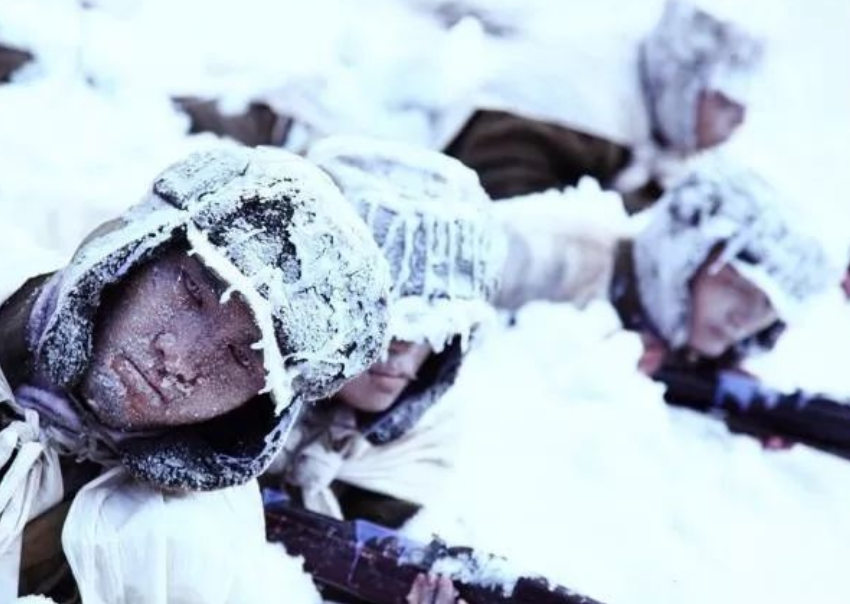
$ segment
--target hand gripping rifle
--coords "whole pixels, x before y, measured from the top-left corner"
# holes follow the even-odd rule
[[[523,576],[511,571],[508,562],[502,558],[463,547],[451,547],[439,539],[423,544],[408,539],[390,529],[365,521],[340,521],[293,506],[281,492],[266,489],[263,493],[268,541],[283,543],[289,554],[301,556],[305,559],[305,569],[322,588],[344,593],[360,602],[375,604],[404,604],[416,576],[421,573],[440,573],[451,577],[461,597],[471,604],[601,604],[596,601],[550,583],[545,578],[537,576]]]
[[[731,371],[705,373],[679,368],[664,368],[652,377],[667,385],[666,401],[670,404],[721,416],[733,430],[760,436],[778,436],[801,443],[850,459],[850,405],[821,395],[808,394],[801,391],[783,393],[765,386],[756,378]]]

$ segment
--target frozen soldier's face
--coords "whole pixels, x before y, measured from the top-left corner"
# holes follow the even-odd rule
[[[377,413],[390,408],[409,384],[416,379],[418,372],[432,352],[432,348],[427,344],[393,340],[389,348],[386,359],[375,363],[365,372],[347,383],[337,394],[337,400],[361,411]]]
[[[222,303],[222,284],[200,261],[179,250],[174,250],[136,269],[107,295],[96,322],[92,360],[81,385],[81,393],[96,415],[107,425],[126,430],[137,430],[197,423],[228,412],[254,397],[264,385],[265,375],[261,352],[250,347],[262,337],[250,309],[236,292]]]
[[[728,140],[743,123],[746,116],[746,107],[717,91],[705,90],[700,93],[697,103],[696,135],[698,149],[703,150],[719,145]]]
[[[692,283],[692,308],[688,347],[706,357],[713,358],[720,356],[736,344],[764,330],[776,321],[778,317],[767,296],[757,287],[741,275],[729,263],[719,267],[710,260],[699,270]]]

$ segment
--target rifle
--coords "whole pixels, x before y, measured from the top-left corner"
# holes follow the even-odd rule
[[[342,521],[311,512],[292,505],[284,494],[270,489],[263,489],[267,536],[268,541],[283,544],[289,554],[303,556],[306,569],[321,588],[341,592],[360,601],[375,604],[404,604],[416,576],[421,573],[438,573],[452,577],[459,594],[470,604],[601,604],[596,601],[550,583],[541,576],[522,576],[511,568],[505,559],[489,554],[483,554],[466,547],[451,547],[438,538],[424,544],[405,538],[395,531],[367,521]]]
[[[663,368],[652,377],[668,386],[664,399],[671,405],[680,406],[719,416],[734,430],[758,436],[780,436],[845,458],[850,459],[850,405],[824,396],[797,391],[786,393],[765,386],[756,378],[735,372],[723,371],[708,374],[680,368]]]

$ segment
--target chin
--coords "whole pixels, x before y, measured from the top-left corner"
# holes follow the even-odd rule
[[[361,407],[361,411],[369,413],[381,413],[391,408],[393,404],[392,402],[380,403],[374,404],[376,403],[367,404]]]
[[[695,345],[691,347],[702,356],[711,359],[717,358],[723,355],[728,350],[728,346],[712,344],[704,345],[705,346]]]
[[[381,398],[377,400],[373,398],[368,400],[342,400],[349,406],[359,411],[366,413],[381,413],[392,407],[395,399],[387,399]]]

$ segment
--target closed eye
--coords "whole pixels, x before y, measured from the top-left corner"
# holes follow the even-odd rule
[[[199,308],[203,307],[204,301],[203,292],[201,286],[185,271],[181,271],[181,282],[186,292]]]
[[[248,349],[248,347],[229,343],[228,348],[235,361],[245,369],[250,369],[252,365],[253,357],[252,353]]]

